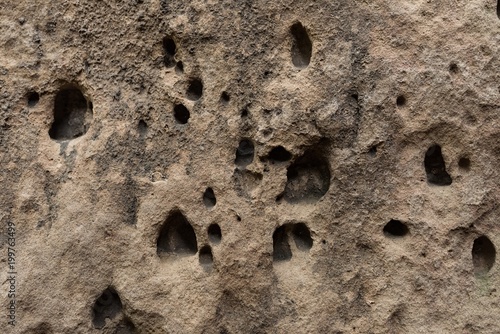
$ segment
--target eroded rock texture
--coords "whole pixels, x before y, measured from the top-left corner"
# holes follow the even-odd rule
[[[1,285],[1,332],[29,334],[126,333],[496,333],[500,332],[500,274],[495,253],[500,246],[499,172],[500,160],[500,20],[497,0],[249,1],[193,1],[135,0],[113,1],[0,1],[0,164],[1,277],[9,277],[9,234],[15,226],[15,299],[8,296],[10,281]],[[8,325],[8,304],[16,300],[15,326]]]

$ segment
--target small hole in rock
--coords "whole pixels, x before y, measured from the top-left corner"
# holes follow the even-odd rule
[[[236,218],[238,222],[241,222],[242,219],[241,218],[239,215],[236,215]]]
[[[457,64],[455,63],[450,63],[449,68],[449,72],[453,74],[454,74],[458,73],[459,69]]]
[[[444,159],[442,155],[441,148],[439,145],[432,145],[426,152],[424,162],[427,179],[429,183],[441,186],[451,185],[452,181],[451,177],[446,171]]]
[[[248,165],[253,162],[254,156],[254,144],[249,140],[244,140],[240,141],[238,148],[236,149],[236,153],[235,164],[241,167],[244,167]]]
[[[375,156],[377,153],[377,146],[373,145],[375,146],[370,147],[369,151],[368,152],[370,156]]]
[[[296,246],[299,250],[306,251],[307,251],[312,248],[313,244],[313,241],[310,234],[309,228],[303,223],[298,223],[293,225],[292,231],[292,235],[295,242]]]
[[[292,254],[289,243],[285,224],[277,228],[273,234],[273,261],[288,261],[292,258]]]
[[[54,119],[49,132],[50,139],[59,140],[70,140],[81,136],[85,134],[90,126],[92,118],[92,105],[87,100],[79,89],[75,88],[66,88],[59,91],[55,97],[54,108]]]
[[[497,0],[497,8],[496,10],[497,16],[500,20],[500,0]]]
[[[243,118],[247,117],[249,113],[248,109],[244,108],[241,112],[241,117]]]
[[[213,256],[212,251],[210,246],[206,245],[200,249],[199,256],[199,262],[202,267],[206,270],[210,270],[212,268],[213,264]]]
[[[39,94],[36,92],[30,92],[29,94],[28,92],[27,98],[28,106],[30,107],[34,107],[39,101]]]
[[[475,276],[481,276],[486,274],[490,271],[493,266],[495,262],[496,256],[496,251],[495,247],[488,237],[482,236],[474,240],[472,251],[472,256]]]
[[[174,116],[176,120],[179,124],[186,124],[188,121],[190,117],[190,113],[188,109],[183,105],[181,104],[179,104],[174,107]]]
[[[273,162],[284,162],[290,160],[292,156],[290,152],[288,152],[283,146],[279,146],[274,148],[270,151],[268,155],[268,159]]]
[[[213,208],[216,204],[216,197],[214,192],[212,188],[207,188],[204,193],[203,196],[203,201],[206,207],[210,209],[211,208]]]
[[[181,74],[184,72],[184,69],[182,61],[178,61],[176,64],[175,71],[176,69],[176,73]]]
[[[194,78],[196,79],[191,79],[189,83],[186,95],[189,100],[196,101],[200,99],[203,93],[203,85],[200,79]]]
[[[106,318],[112,319],[120,313],[122,309],[122,304],[120,298],[118,294],[112,287],[108,287],[96,300],[94,304],[92,309],[93,317],[92,322],[94,327],[100,329],[104,327]]]
[[[460,158],[458,164],[461,169],[468,170],[470,169],[471,163],[470,159],[465,157],[461,157],[463,158]]]
[[[180,211],[173,211],[166,220],[161,229],[157,241],[157,252],[158,256],[161,256],[169,254],[183,255],[193,255],[197,253],[197,242],[195,233],[191,225]]]
[[[228,93],[224,91],[223,93],[222,91],[221,97],[221,99],[220,97],[222,103],[225,104],[226,104],[230,101],[230,97]]]
[[[405,105],[406,104],[406,100],[405,96],[401,95],[397,97],[396,102],[397,106],[401,107]]]
[[[217,224],[211,224],[208,228],[207,233],[208,231],[208,237],[211,243],[218,244],[220,243],[222,238],[222,234],[220,226]]]
[[[138,124],[138,130],[139,134],[144,135],[145,135],[148,129],[148,125],[147,124],[144,120],[140,120]]]
[[[164,65],[168,68],[172,67],[176,65],[175,58],[176,49],[176,45],[173,39],[169,37],[165,37],[163,40],[164,58]]]
[[[290,32],[293,38],[292,45],[291,56],[292,54],[292,61],[295,67],[300,68],[304,68],[309,65],[312,54],[312,42],[304,26],[299,22],[291,25]]]
[[[384,226],[383,231],[386,236],[393,237],[402,237],[406,236],[409,232],[408,228],[405,224],[398,220],[391,220]]]

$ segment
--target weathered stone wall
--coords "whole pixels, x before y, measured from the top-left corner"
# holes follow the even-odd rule
[[[496,333],[500,332],[500,272],[494,258],[500,243],[499,175],[500,155],[500,23],[497,0],[221,1],[132,0],[116,1],[0,1],[0,222],[1,277],[2,333]]]

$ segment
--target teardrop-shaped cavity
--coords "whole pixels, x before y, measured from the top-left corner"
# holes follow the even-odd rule
[[[306,30],[304,26],[299,22],[291,25],[290,32],[292,36],[292,48],[291,53],[292,57],[292,61],[295,67],[300,68],[305,68],[309,65],[312,53],[312,43]]]
[[[184,256],[195,255],[197,252],[197,241],[195,233],[191,225],[180,211],[175,211],[170,214],[161,228],[157,241],[157,254],[161,257],[170,254]]]
[[[287,171],[287,181],[283,196],[286,201],[290,203],[309,202],[313,202],[318,200],[326,194],[330,186],[330,171],[328,163],[324,158],[312,153],[306,153],[306,154],[289,167]]]
[[[288,261],[292,258],[292,254],[288,240],[287,227],[288,226],[284,225],[277,228],[273,234],[273,261],[279,262],[282,261]]]
[[[293,225],[292,230],[292,235],[295,242],[296,248],[302,251],[307,251],[312,248],[313,244],[313,242],[309,229],[306,224],[302,223],[298,223]]]
[[[254,158],[254,145],[250,140],[244,139],[246,140],[241,140],[237,149],[236,148],[236,153],[235,164],[241,167],[245,167],[251,163],[253,163],[252,162]]]
[[[426,152],[424,162],[427,179],[430,184],[442,186],[450,185],[452,182],[451,176],[447,173],[444,159],[442,155],[441,148],[439,145],[432,145]]]
[[[181,104],[179,104],[174,107],[174,116],[178,124],[186,124],[188,121],[190,117],[190,113],[188,109],[183,105]]]
[[[222,238],[222,234],[220,226],[218,224],[214,223],[209,226],[207,231],[208,235],[209,241],[214,244],[218,244],[220,243]]]
[[[204,193],[203,196],[203,201],[206,207],[209,209],[213,208],[216,204],[216,197],[214,192],[212,188],[207,188]]]
[[[122,304],[120,298],[118,294],[112,287],[108,287],[95,301],[92,309],[92,315],[93,313],[92,322],[94,327],[99,329],[105,327],[105,318],[113,319],[121,312],[122,308]]]
[[[496,251],[495,247],[488,237],[482,236],[474,240],[472,251],[472,256],[475,276],[481,276],[486,274],[490,271],[493,266],[495,262],[496,256]]]
[[[54,103],[53,122],[49,131],[50,138],[57,140],[70,140],[81,136],[86,133],[90,126],[93,116],[91,104],[84,96],[80,89],[73,87],[61,89],[56,95]]]
[[[212,251],[210,246],[206,245],[200,249],[199,256],[199,262],[201,266],[202,266],[204,270],[208,271],[212,268],[213,264],[213,256]]]
[[[166,37],[163,39],[164,59],[164,65],[168,68],[174,67],[176,64],[175,58],[176,50],[176,45],[174,40],[170,37]]]

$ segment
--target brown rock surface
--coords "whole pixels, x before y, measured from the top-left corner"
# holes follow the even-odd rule
[[[2,283],[2,333],[44,334],[105,333],[500,333],[500,271],[494,257],[500,242],[499,176],[500,154],[500,23],[497,0],[249,1],[194,1],[138,0],[110,1],[0,1],[0,222],[1,276],[8,279],[13,265],[15,279]],[[9,302],[15,301],[15,326],[9,325]]]

